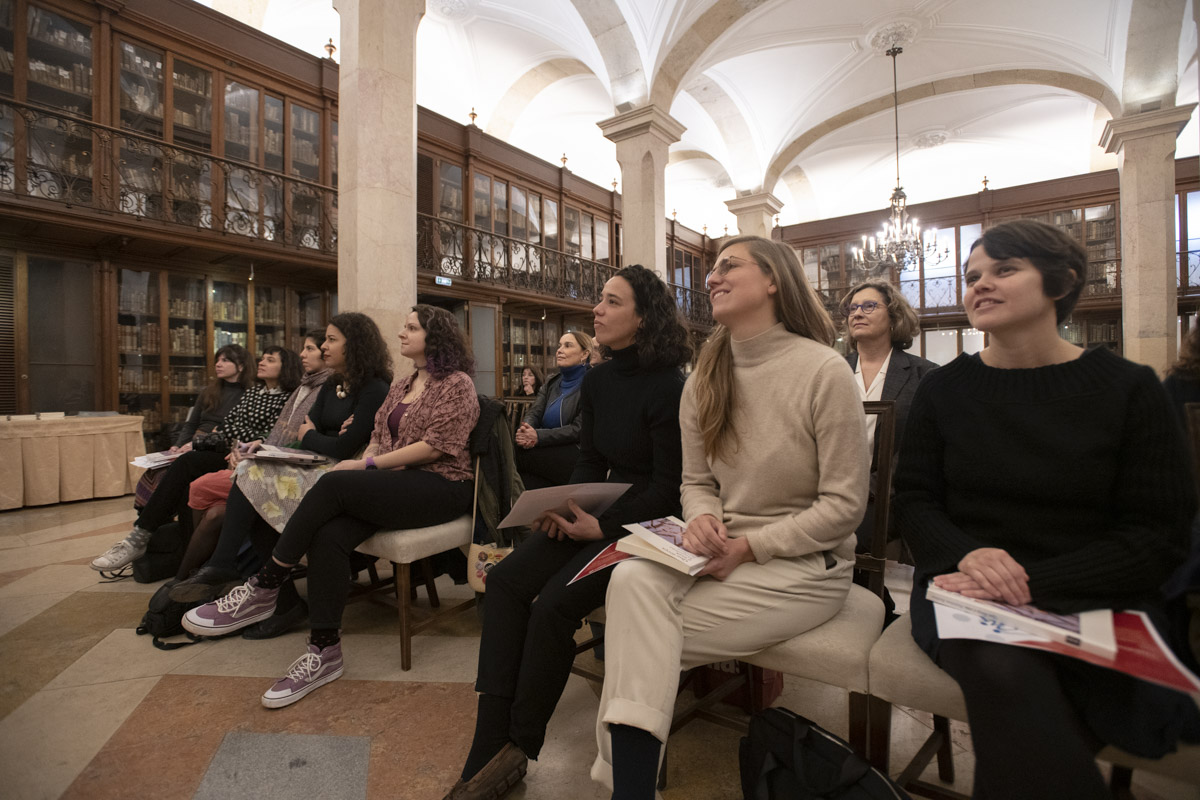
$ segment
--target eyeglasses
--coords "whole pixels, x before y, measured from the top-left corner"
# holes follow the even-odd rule
[[[725,276],[733,269],[749,262],[737,258],[727,257],[716,263],[708,274],[708,277],[715,275]]]
[[[876,301],[864,301],[866,302],[852,304],[848,305],[843,308],[844,316],[849,317],[860,309],[864,315],[870,315],[882,305]]]

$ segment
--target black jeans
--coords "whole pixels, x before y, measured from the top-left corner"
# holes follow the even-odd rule
[[[542,488],[550,486],[565,485],[569,482],[580,453],[578,444],[565,444],[561,445],[539,446],[528,449],[516,447],[516,463],[525,489]]]
[[[612,540],[590,542],[560,541],[536,532],[488,574],[476,691],[513,700],[509,736],[530,758],[536,758],[543,744],[546,727],[568,679],[575,654],[574,634],[586,614],[603,605],[612,569],[605,569],[568,586],[570,579]]]
[[[191,482],[206,474],[227,468],[224,455],[209,451],[189,451],[174,461],[160,478],[154,492],[140,513],[136,523],[139,527],[153,532],[177,514],[187,531],[191,531],[191,512],[187,509],[188,491]]]
[[[1064,676],[1056,656],[1011,645],[969,640],[944,640],[939,643],[938,664],[958,682],[965,696],[975,755],[974,798],[989,800],[1010,798],[1064,800],[1111,798],[1093,758],[1102,745],[1083,724],[1063,689]]]
[[[416,469],[398,470],[346,471],[328,472],[308,491],[275,543],[270,555],[283,564],[296,564],[306,553],[308,557],[308,597],[312,629],[339,629],[350,583],[350,557],[356,546],[379,530],[424,527],[447,522],[471,512],[474,483],[470,480],[452,481],[432,472]],[[257,528],[252,534],[259,551],[268,538]]]
[[[272,545],[279,534],[257,512],[252,504],[240,490],[238,486],[234,484],[227,498],[224,520],[216,546],[208,562],[212,566],[229,570],[235,570],[239,552],[247,538],[268,538]],[[267,555],[271,552],[268,546]]]

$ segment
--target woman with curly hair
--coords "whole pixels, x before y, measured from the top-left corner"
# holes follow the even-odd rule
[[[335,462],[356,456],[370,440],[374,417],[387,394],[392,375],[392,359],[379,328],[370,317],[354,311],[335,315],[326,329],[321,349],[325,366],[330,372],[290,445],[321,454]],[[237,556],[247,538],[256,531],[266,539],[281,531],[308,492],[332,465],[300,466],[277,462],[267,463],[246,459],[238,463],[217,546],[207,564],[171,589],[170,596],[178,602],[211,601],[245,578],[236,568]],[[289,580],[281,593],[276,617],[243,634],[247,638],[271,638],[304,621],[307,609]]]
[[[1186,424],[1184,412],[1186,403],[1200,403],[1200,320],[1193,320],[1190,330],[1183,338],[1177,360],[1169,370],[1163,385],[1185,430]]]
[[[467,439],[479,415],[479,403],[470,374],[475,364],[452,314],[434,306],[416,305],[399,334],[402,354],[414,361],[414,371],[394,385],[373,419],[373,430],[365,458],[343,460],[324,475],[306,495],[278,538],[255,536],[255,545],[267,558],[261,571],[223,598],[188,612],[182,625],[196,635],[222,635],[272,617],[280,588],[301,558],[307,554],[311,632],[307,650],[262,697],[263,706],[276,709],[294,703],[313,690],[342,676],[343,668],[339,629],[350,582],[350,556],[356,547],[380,529],[425,527],[444,523],[470,512],[474,485]]]
[[[574,633],[585,615],[603,604],[611,570],[603,570],[570,584],[571,579],[599,552],[625,533],[621,525],[679,513],[680,458],[679,401],[684,379],[680,369],[692,356],[688,334],[666,284],[652,271],[637,265],[623,268],[604,285],[601,302],[594,309],[595,340],[611,355],[611,360],[591,369],[583,378],[580,401],[580,453],[570,483],[609,481],[633,484],[617,502],[597,518],[572,504],[569,518],[547,512],[540,521],[539,530],[489,573],[476,688],[479,695],[476,731],[460,780],[446,797],[452,800],[499,797],[524,776],[528,758],[536,758],[544,741],[546,727],[569,676],[575,650]]]
[[[831,346],[835,328],[789,246],[756,236],[739,236],[726,241],[707,280],[716,325],[683,392],[680,413],[683,459],[681,495],[685,549],[709,559],[695,577],[647,560],[633,559],[616,565],[607,594],[606,673],[597,721],[598,754],[591,777],[609,786],[616,800],[653,799],[661,749],[670,729],[680,670],[749,655],[822,624],[839,611],[850,588],[854,562],[854,531],[865,507],[869,463],[863,412],[850,368]]]

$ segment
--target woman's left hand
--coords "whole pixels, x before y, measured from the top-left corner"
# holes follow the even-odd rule
[[[302,442],[306,434],[310,431],[315,430],[315,425],[306,414],[304,421],[298,430],[297,435],[298,440]]]
[[[573,522],[554,512],[546,512],[534,522],[534,528],[546,531],[547,535],[560,540],[567,538],[577,541],[593,541],[603,538],[603,533],[596,517],[583,510],[573,500],[568,500],[568,506],[574,518]]]
[[[729,538],[724,554],[710,559],[696,576],[711,576],[718,580],[725,580],[738,565],[756,560],[747,540],[743,537]]]
[[[366,464],[365,460],[348,459],[339,462],[330,469],[330,471],[364,470],[365,470]]]

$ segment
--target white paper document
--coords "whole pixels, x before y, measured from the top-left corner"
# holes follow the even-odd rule
[[[586,512],[597,517],[610,507],[633,484],[600,482],[565,485],[528,490],[522,493],[510,511],[497,527],[502,528],[529,525],[546,511],[552,511],[564,516],[569,515],[568,500],[573,500]]]

